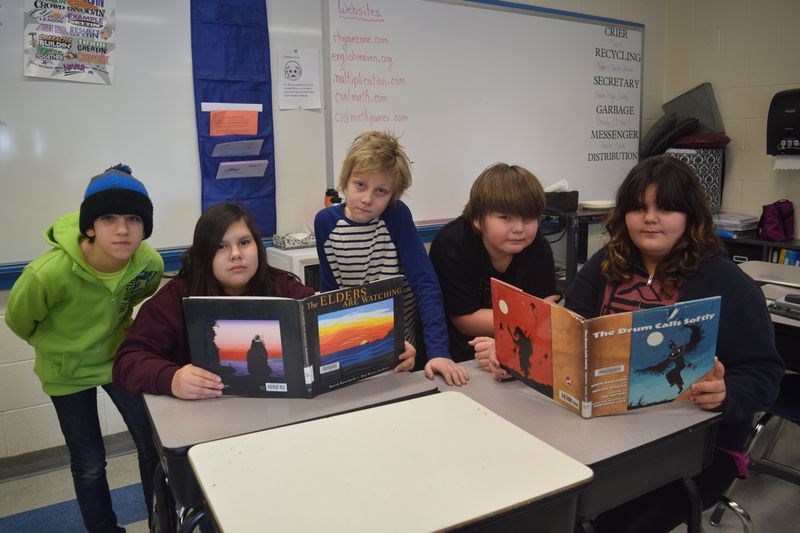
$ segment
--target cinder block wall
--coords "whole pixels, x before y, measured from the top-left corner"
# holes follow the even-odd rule
[[[760,214],[762,205],[784,198],[800,201],[800,170],[786,171],[773,171],[773,157],[766,154],[766,127],[769,105],[773,95],[782,90],[800,88],[800,33],[796,30],[800,25],[800,3],[795,0],[667,0],[666,5],[666,29],[664,79],[664,102],[703,82],[711,82],[727,134],[732,140],[726,151],[726,171],[723,194],[723,209],[756,215]]]

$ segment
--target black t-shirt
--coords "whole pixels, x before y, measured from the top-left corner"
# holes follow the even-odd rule
[[[546,297],[556,293],[555,271],[552,251],[546,239],[539,232],[531,244],[514,257],[505,272],[501,273],[494,269],[480,235],[476,234],[471,223],[461,216],[445,225],[433,239],[430,249],[430,257],[436,270],[443,293],[445,312],[447,316],[450,350],[455,361],[464,361],[474,358],[474,349],[467,344],[471,337],[461,334],[448,317],[467,315],[483,308],[491,308],[490,278],[495,277],[538,297]]]

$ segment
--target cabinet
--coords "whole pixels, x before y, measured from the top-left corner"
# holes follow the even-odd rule
[[[800,240],[780,241],[767,241],[752,237],[743,237],[736,239],[721,239],[733,261],[739,263],[750,260],[756,260],[776,263],[781,261],[779,261],[781,250],[785,250],[800,251]]]
[[[266,249],[267,255],[267,260],[270,266],[294,273],[300,279],[302,283],[318,292],[319,290],[319,262],[315,247],[288,249],[282,249],[275,247],[269,247]]]

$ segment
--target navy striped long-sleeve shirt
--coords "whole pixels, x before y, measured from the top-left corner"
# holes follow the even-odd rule
[[[327,291],[343,287],[356,286],[399,274],[405,276],[404,314],[406,339],[419,349],[415,336],[417,317],[421,322],[428,360],[434,357],[450,357],[446,325],[439,282],[423,244],[418,234],[409,209],[403,202],[397,201],[390,204],[380,216],[366,223],[358,223],[346,218],[343,203],[321,210],[315,218],[315,234],[320,265],[320,291]]]

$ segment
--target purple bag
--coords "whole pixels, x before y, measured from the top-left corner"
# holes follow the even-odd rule
[[[758,238],[770,241],[781,241],[792,240],[794,237],[794,212],[793,203],[789,200],[783,199],[763,206],[761,215],[758,224]]]

